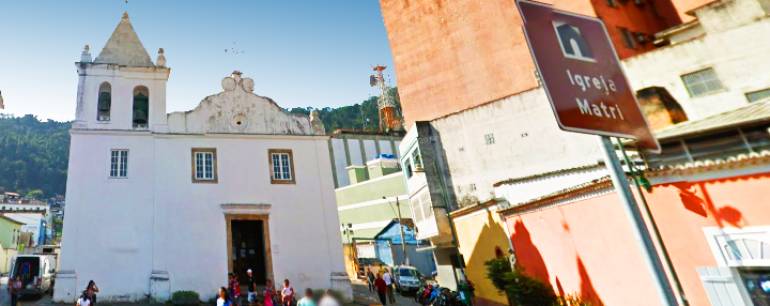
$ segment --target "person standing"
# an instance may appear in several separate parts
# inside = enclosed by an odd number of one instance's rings
[[[283,287],[281,291],[281,305],[284,306],[290,306],[293,304],[295,292],[293,288],[291,287],[290,282],[288,279],[284,279]]]
[[[393,286],[394,286],[392,274],[390,273],[390,269],[386,268],[384,273],[383,275],[383,279],[385,282],[387,286],[387,293],[388,301],[392,304],[396,303]]]
[[[17,275],[16,277],[9,281],[8,285],[8,289],[10,297],[10,306],[15,306],[18,304],[18,300],[20,295],[20,292],[23,287],[23,284],[20,276]]]
[[[371,267],[367,267],[366,270],[366,274],[368,282],[368,288],[370,292],[373,292],[375,288],[374,286],[375,276],[373,272],[371,271]]]
[[[251,269],[247,269],[247,299],[248,303],[250,306],[255,304],[256,302],[256,281],[253,275],[253,271]]]
[[[263,295],[264,297],[263,305],[266,306],[274,306],[274,302],[276,297],[276,294],[275,289],[273,283],[270,279],[267,279]]]
[[[305,291],[305,296],[298,301],[297,306],[316,306],[316,304],[313,297],[313,293],[312,289],[308,288]]]
[[[218,293],[218,297],[216,302],[216,306],[232,306],[232,302],[231,301],[227,290],[225,287],[221,287]]]
[[[374,285],[375,285],[378,297],[382,305],[387,305],[386,295],[387,293],[387,285],[381,275],[379,272],[375,280]]]
[[[88,294],[88,290],[84,290],[83,292],[76,302],[76,306],[91,306],[92,304],[91,298],[89,292]]]
[[[99,288],[93,280],[90,280],[86,288],[86,291],[89,295],[90,300],[90,304],[91,306],[95,306],[97,301],[97,296],[95,294],[99,292]]]
[[[240,285],[234,273],[228,273],[228,291],[230,298],[231,301],[234,306],[238,306],[238,302],[240,297],[241,292],[240,289]]]
[[[331,289],[327,289],[322,297],[318,302],[318,306],[341,306],[341,305],[337,299],[335,298],[333,293]]]

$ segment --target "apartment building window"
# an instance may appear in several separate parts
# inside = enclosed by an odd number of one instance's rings
[[[488,133],[490,134],[485,134],[484,137],[486,145],[490,145],[495,144],[495,138],[493,133]]]
[[[115,149],[111,151],[110,164],[110,178],[127,178],[127,168],[128,154],[128,150],[122,149]]]
[[[406,158],[403,162],[404,164],[403,168],[407,179],[412,177],[413,175],[413,170],[410,158]]]
[[[624,44],[627,48],[632,49],[636,48],[636,42],[634,36],[632,32],[625,28],[619,28],[619,31],[620,29]]]
[[[291,150],[287,149],[270,149],[269,151],[271,184],[295,184],[295,176],[293,162],[293,155]]]
[[[746,94],[747,100],[750,102],[755,102],[757,101],[770,99],[770,88],[769,88],[761,90],[747,93]]]
[[[423,169],[423,166],[420,152],[418,149],[414,149],[416,150],[412,151],[411,158],[414,168],[414,169],[418,170]]]
[[[708,68],[698,71],[680,76],[681,77],[691,97],[696,97],[703,96],[722,90],[723,87],[713,68]]]
[[[193,183],[216,183],[218,179],[217,174],[216,148],[192,148],[192,179]]]

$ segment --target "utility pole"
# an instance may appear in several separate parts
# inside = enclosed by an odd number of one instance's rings
[[[402,256],[402,265],[410,265],[407,255],[405,236],[404,230],[404,226],[402,222],[402,218],[400,208],[400,203],[397,195],[396,198],[396,205],[397,215],[399,226],[401,240]],[[387,201],[387,199],[385,196],[381,197]]]

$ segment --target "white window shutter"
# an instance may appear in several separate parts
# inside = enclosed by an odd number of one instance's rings
[[[739,306],[752,305],[751,301],[745,301],[742,297],[738,286],[740,281],[733,278],[730,268],[726,267],[701,267],[697,269],[709,300],[712,306]]]

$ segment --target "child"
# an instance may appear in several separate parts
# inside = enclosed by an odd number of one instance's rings
[[[283,288],[281,291],[281,298],[282,306],[291,306],[293,302],[295,293],[293,288],[290,285],[289,279],[285,279],[284,281]]]
[[[264,303],[263,301],[264,306],[274,306],[274,302],[273,302],[276,296],[276,294],[275,289],[271,280],[267,278],[266,283],[266,285],[264,291]]]
[[[228,291],[230,296],[230,300],[231,300],[234,306],[237,306],[240,296],[241,292],[240,289],[240,285],[234,273],[229,273],[228,275],[229,279],[228,286]]]

